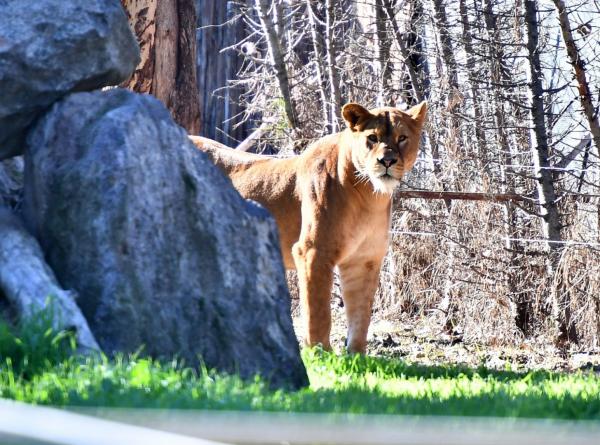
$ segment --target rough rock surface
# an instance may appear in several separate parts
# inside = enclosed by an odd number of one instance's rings
[[[144,343],[144,351],[154,356],[180,355],[189,363],[196,363],[199,354],[207,366],[240,373],[244,378],[260,372],[278,386],[298,387],[308,383],[290,317],[290,302],[273,219],[265,210],[242,199],[229,182],[189,141],[184,131],[174,124],[167,110],[152,97],[115,89],[103,92],[73,94],[57,104],[31,130],[26,155],[24,213],[29,224],[41,243],[48,261],[63,286],[77,290],[80,295],[79,304],[104,352],[134,351]]]
[[[26,128],[46,109],[55,101],[69,92],[91,90],[108,85],[116,85],[130,76],[139,60],[139,47],[128,25],[127,19],[119,0],[0,0],[0,160],[22,153]]]
[[[54,326],[57,330],[74,329],[77,337],[80,352],[85,353],[99,350],[98,345],[91,332],[86,320],[75,302],[76,294],[71,291],[67,291],[60,288],[53,273],[45,262],[43,253],[36,239],[27,232],[18,217],[7,209],[0,207],[0,288],[19,317],[31,317],[43,309],[52,311]]]
[[[16,157],[0,162],[0,206],[4,206],[10,208],[15,209],[19,207],[22,199],[24,162],[22,157]]]

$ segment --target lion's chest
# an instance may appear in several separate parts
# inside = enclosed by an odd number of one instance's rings
[[[379,258],[384,256],[387,250],[389,235],[390,217],[389,210],[380,210],[376,212],[364,212],[347,215],[348,221],[344,225],[344,229],[339,231],[336,236],[340,247],[340,255],[336,262],[341,263],[355,257],[366,258]]]

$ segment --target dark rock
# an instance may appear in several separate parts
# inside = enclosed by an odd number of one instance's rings
[[[18,209],[22,200],[24,163],[22,157],[15,157],[0,162],[0,206],[7,207],[13,209]]]
[[[129,78],[139,60],[139,50],[136,40],[129,28],[126,16],[119,0],[0,0],[0,160],[20,154],[24,148],[25,129],[46,109],[54,102],[69,92],[91,90],[110,85],[115,85]]]
[[[7,298],[3,292],[0,288],[0,321],[9,325],[9,326],[13,326],[17,323],[18,319],[18,315],[15,308],[11,306]]]
[[[77,290],[80,295],[79,303],[102,349],[107,352],[136,350],[143,344],[145,353],[161,357],[181,356],[189,363],[196,363],[199,354],[206,365],[248,377],[260,372],[278,386],[299,387],[308,383],[290,317],[290,304],[274,221],[268,213],[257,205],[244,201],[217,168],[190,143],[184,130],[174,124],[167,110],[153,97],[117,89],[103,92],[75,94],[56,104],[30,133],[26,155],[25,216],[40,240],[49,262],[63,286]]]

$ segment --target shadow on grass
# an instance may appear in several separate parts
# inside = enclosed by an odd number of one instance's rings
[[[554,380],[560,376],[567,376],[572,374],[552,372],[544,370],[520,371],[489,369],[483,366],[471,367],[464,365],[431,365],[411,364],[397,358],[388,358],[375,356],[355,355],[336,355],[318,348],[302,350],[305,363],[320,362],[325,363],[334,368],[340,373],[349,374],[360,374],[371,373],[391,378],[404,378],[419,377],[431,379],[436,378],[456,378],[460,376],[470,378],[478,377],[483,378],[491,377],[500,382],[520,381],[525,380],[532,383],[547,380]]]

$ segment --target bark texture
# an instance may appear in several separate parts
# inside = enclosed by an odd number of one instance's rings
[[[208,0],[196,0],[197,18],[197,29],[196,33],[197,47],[197,80],[202,127],[202,135],[214,140],[233,146],[246,138],[252,125],[252,121],[239,124],[240,116],[243,112],[243,107],[240,103],[240,95],[244,90],[240,87],[228,87],[229,81],[236,79],[243,62],[243,57],[234,49],[223,50],[243,40],[247,36],[247,32],[241,21],[231,22],[235,15],[235,10],[232,6],[232,2]]]
[[[130,26],[137,38],[141,51],[141,60],[131,78],[122,85],[136,92],[152,94],[164,103],[171,113],[176,122],[192,134],[200,134],[200,114],[196,76],[196,12],[194,0],[120,0],[127,13]]]

